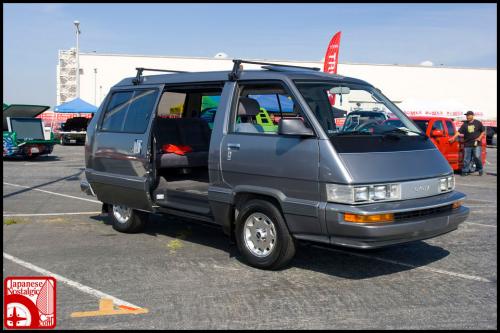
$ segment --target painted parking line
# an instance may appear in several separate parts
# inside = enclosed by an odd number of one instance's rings
[[[460,186],[471,187],[484,188],[488,188],[483,185],[479,185],[467,184],[456,182],[455,184],[459,186],[460,188]]]
[[[3,253],[3,257],[11,261],[31,270],[46,276],[51,276],[55,278],[59,282],[63,283],[79,290],[80,291],[98,298],[101,299],[111,299],[116,305],[136,309],[144,309],[147,313],[147,309],[142,308],[133,304],[120,299],[100,291],[64,277],[58,274],[53,273],[49,271],[27,262],[13,256],[4,252]]]
[[[7,185],[16,187],[27,188],[32,190],[55,195],[71,198],[95,203],[102,204],[102,202],[95,200],[78,197],[54,192],[38,189],[32,187],[15,184],[3,182],[4,185]]]
[[[465,221],[464,223],[475,225],[490,227],[497,228],[497,227],[498,226],[494,225],[481,224],[479,223],[469,222]]]
[[[121,305],[116,310],[116,306],[111,299],[102,298],[99,302],[99,306],[98,310],[90,311],[85,311],[73,312],[70,316],[74,318],[89,317],[103,316],[112,315],[137,314],[147,313],[149,310],[142,308],[133,308]]]
[[[474,199],[470,198],[472,199],[467,199],[463,202],[468,203],[496,203],[496,201],[486,200],[478,199]]]
[[[430,267],[417,266],[410,264],[394,260],[358,253],[345,251],[343,250],[325,247],[317,245],[312,245],[315,247],[331,251],[345,254],[355,256],[371,259],[383,262],[402,266],[415,269],[423,270],[431,272],[470,280],[483,282],[487,282],[491,283],[492,281],[483,277],[453,272],[444,270]]]
[[[27,217],[46,216],[51,216],[70,215],[86,215],[99,214],[102,212],[100,211],[95,211],[93,212],[81,212],[61,213],[48,213],[28,214],[3,214],[3,217]]]

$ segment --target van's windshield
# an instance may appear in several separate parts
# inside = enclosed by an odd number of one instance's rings
[[[383,136],[425,136],[421,129],[417,126],[398,108],[376,88],[366,85],[321,81],[296,81],[295,84],[329,137],[358,135],[378,137]],[[338,114],[345,115],[339,119]]]

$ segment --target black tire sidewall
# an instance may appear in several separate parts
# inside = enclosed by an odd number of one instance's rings
[[[281,258],[283,257],[288,246],[289,238],[289,233],[283,217],[279,209],[272,204],[264,200],[254,199],[245,204],[238,215],[235,228],[237,245],[240,252],[248,263],[252,266],[259,268],[264,268],[271,269],[278,264]],[[252,214],[257,212],[266,215],[273,222],[276,232],[276,243],[273,252],[268,256],[261,258],[256,256],[246,247],[244,239],[244,225],[247,218]]]

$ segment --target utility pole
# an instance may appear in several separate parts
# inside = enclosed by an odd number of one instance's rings
[[[76,60],[77,64],[76,73],[76,93],[78,99],[80,96],[80,76],[79,57],[79,36],[81,32],[79,28],[80,22],[78,21],[74,21],[74,24],[76,28]]]
[[[97,68],[94,68],[94,75],[95,73],[94,80],[94,105],[97,105],[97,78],[96,80],[97,76]]]

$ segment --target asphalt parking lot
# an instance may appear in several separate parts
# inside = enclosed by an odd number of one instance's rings
[[[95,199],[80,192],[79,184],[83,176],[83,146],[56,146],[52,156],[30,161],[3,161],[3,276],[38,276],[44,270],[62,277],[57,286],[57,329],[80,329],[381,329],[497,329],[497,149],[489,147],[484,176],[456,177],[456,189],[467,194],[465,204],[471,208],[470,218],[455,231],[433,239],[367,252],[303,244],[289,267],[277,272],[254,269],[241,262],[235,245],[231,245],[219,229],[187,220],[154,216],[145,232],[131,235],[117,233],[100,213],[101,206]],[[75,312],[96,310],[103,295],[115,298],[115,303],[130,304],[146,309],[148,313],[75,318],[70,315]]]

